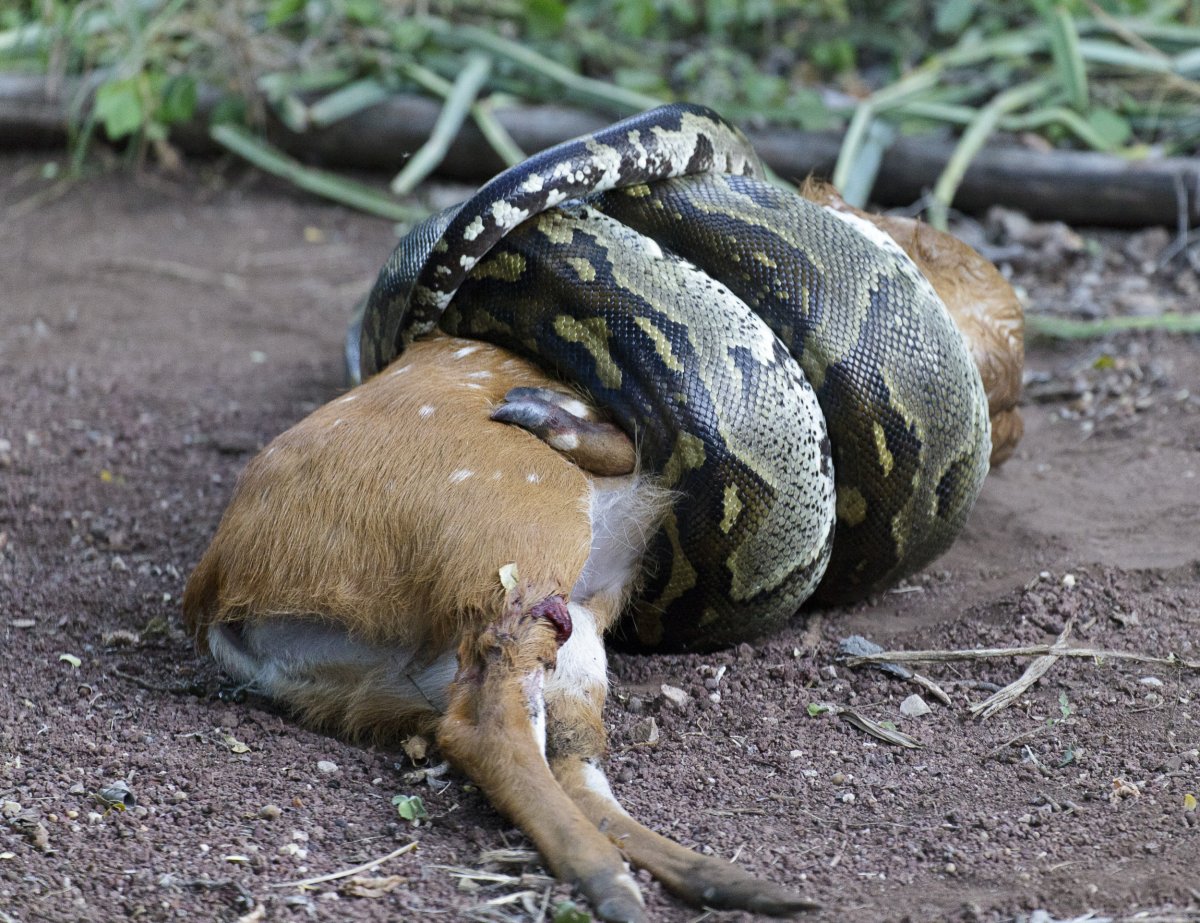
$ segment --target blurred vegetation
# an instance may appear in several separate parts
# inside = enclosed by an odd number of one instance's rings
[[[276,156],[245,128],[261,124],[268,109],[295,131],[330,124],[396,93],[420,93],[446,100],[438,138],[395,179],[394,191],[409,191],[438,161],[438,149],[465,118],[473,118],[505,161],[523,157],[492,113],[510,100],[569,102],[619,116],[675,98],[705,103],[742,124],[845,130],[845,142],[834,180],[855,201],[866,195],[883,151],[897,133],[938,132],[959,139],[955,155],[934,192],[935,206],[947,206],[970,159],[996,131],[1016,132],[1047,146],[1092,148],[1131,157],[1194,152],[1200,144],[1200,4],[1184,0],[881,0],[572,0],[19,0],[0,11],[0,70],[86,76],[95,105],[80,108],[75,149],[78,163],[98,125],[112,139],[131,138],[135,157],[152,150],[169,157],[169,127],[194,116],[203,88],[220,96],[209,117],[224,127],[214,136],[243,155]]]

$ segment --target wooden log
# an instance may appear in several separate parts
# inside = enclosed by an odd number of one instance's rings
[[[1141,226],[1200,226],[1200,157],[1176,157],[1132,161],[1104,153],[1077,151],[1043,152],[997,145],[981,151],[971,164],[956,195],[953,207],[975,213],[997,203],[1040,219],[1055,219],[1078,225]],[[330,126],[295,134],[275,120],[266,129],[271,141],[306,162],[332,167],[395,171],[428,137],[440,109],[439,101],[419,96],[397,96]],[[68,79],[53,87],[44,77],[0,74],[0,147],[31,147],[62,144],[66,137],[68,105],[80,91],[81,81]],[[949,139],[921,136],[900,138],[886,154],[871,199],[886,206],[912,203],[931,189],[954,149]],[[781,176],[797,181],[810,174],[830,175],[842,140],[839,134],[774,128],[747,132],[765,161]],[[496,110],[496,117],[522,149],[530,153],[604,126],[609,120],[603,116],[558,105],[519,105]],[[504,167],[476,126],[468,121],[439,170],[440,175],[468,182],[482,182]],[[217,94],[204,91],[195,121],[172,128],[172,140],[189,153],[211,154],[217,149],[206,132],[207,118]]]

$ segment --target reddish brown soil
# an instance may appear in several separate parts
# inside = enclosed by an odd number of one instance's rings
[[[503,867],[507,880],[460,879],[451,868],[482,869],[481,851],[528,846],[460,777],[414,783],[404,754],[353,746],[302,729],[267,702],[218,698],[223,681],[180,631],[178,597],[241,468],[259,445],[338,391],[341,325],[392,246],[392,227],[251,178],[105,176],[59,190],[39,180],[40,160],[6,155],[0,163],[0,598],[0,921],[150,919],[290,920],[538,919],[542,908],[569,896],[532,858]],[[903,718],[898,705],[919,687],[872,669],[851,670],[836,661],[837,639],[860,632],[887,648],[956,648],[1049,642],[1073,619],[1072,644],[1200,661],[1200,358],[1197,340],[1146,335],[1087,345],[1033,347],[1027,436],[1015,459],[989,479],[965,536],[929,573],[867,604],[795,627],[762,643],[704,657],[614,657],[609,767],[617,794],[638,818],[687,844],[801,889],[828,907],[816,920],[995,920],[1103,917],[1200,920],[1200,815],[1184,799],[1200,793],[1200,672],[1150,663],[1062,659],[1012,707],[982,722],[967,707],[1018,676],[1028,660],[974,660],[922,667],[953,699],[922,718]],[[1184,259],[1153,269],[1166,235],[1091,235],[1084,250],[1061,232],[1017,237],[1008,251],[1035,310],[1081,309],[1094,314],[1196,307],[1197,276]],[[336,881],[303,892],[279,884],[352,867],[415,840],[420,846],[370,874],[401,877],[379,896],[354,896]],[[920,750],[884,745],[836,716],[809,717],[810,703],[851,706],[918,739]],[[138,797],[136,809],[104,814],[90,793],[121,778]],[[698,917],[648,882],[645,889],[655,920],[684,922]],[[420,794],[432,819],[416,829],[396,816],[395,794]],[[691,694],[681,709],[660,696],[663,681]],[[636,743],[650,716],[661,731],[657,746]]]

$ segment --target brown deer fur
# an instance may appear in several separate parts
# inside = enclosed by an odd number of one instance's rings
[[[276,439],[245,469],[212,542],[189,581],[183,603],[190,627],[230,674],[297,709],[308,721],[345,733],[388,736],[420,729],[435,730],[441,750],[532,838],[556,875],[581,887],[602,920],[643,921],[640,893],[624,863],[633,860],[691,903],[789,913],[811,905],[777,886],[755,880],[736,866],[691,852],[635,823],[615,801],[599,766],[607,741],[600,714],[608,691],[603,636],[618,618],[639,575],[640,558],[671,495],[633,471],[630,441],[591,421],[592,409],[524,361],[487,344],[439,336],[416,344],[382,374],[319,410]],[[530,388],[582,423],[564,440],[561,419],[539,436],[489,417],[515,388]],[[515,563],[514,585],[505,590],[498,572]],[[576,463],[628,474],[599,477]],[[574,463],[552,447],[570,447]]]
[[[1013,288],[990,262],[957,238],[914,219],[866,213],[847,204],[831,185],[809,178],[798,191],[803,197],[830,208],[850,213],[873,223],[894,239],[930,281],[969,344],[974,359],[981,373],[988,398],[992,427],[991,466],[996,467],[1010,457],[1024,430],[1018,405],[1022,380],[1024,353],[1024,312]]]
[[[603,921],[643,921],[645,909],[625,861],[647,869],[669,889],[693,904],[784,915],[813,905],[716,858],[698,855],[636,823],[617,803],[599,766],[607,743],[601,715],[608,687],[603,639],[636,586],[641,557],[671,496],[634,470],[633,445],[579,398],[513,354],[487,344],[438,336],[413,345],[380,375],[320,409],[273,441],[245,470],[208,549],[189,580],[183,602],[190,629],[230,674],[293,707],[309,722],[345,734],[384,737],[420,730],[435,732],[442,751],[532,838],[554,873],[582,889]],[[966,335],[983,375],[993,419],[993,465],[1007,457],[1021,432],[1016,404],[1022,355],[1021,310],[1005,280],[969,248],[916,222],[863,215],[893,236],[930,278]],[[847,208],[830,188],[809,183],[802,194],[831,208]]]

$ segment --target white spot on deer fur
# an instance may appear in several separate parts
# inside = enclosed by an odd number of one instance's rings
[[[331,428],[335,428],[341,425],[345,422],[342,418],[336,418],[331,425]]]
[[[543,758],[545,758],[546,736],[546,714],[544,693],[545,683],[545,671],[540,668],[525,675],[520,682],[525,694],[527,713],[529,717],[533,734]]]
[[[484,390],[484,386],[477,383],[471,382],[466,384],[466,388],[471,389],[480,390]]]
[[[568,398],[560,403],[561,408],[574,416],[584,419],[590,419],[591,415],[590,409],[580,400],[573,398]]]
[[[492,373],[487,370],[479,370],[470,373],[465,377],[472,378],[485,379],[491,377]]]
[[[482,217],[477,215],[473,221],[463,230],[463,238],[468,241],[473,241],[483,232],[484,228]]]
[[[452,354],[454,359],[461,359],[479,350],[479,346],[466,346],[457,350]]]
[[[458,469],[449,476],[450,483],[458,483],[467,479],[473,476],[474,472],[469,469]]]
[[[573,450],[579,446],[580,440],[577,434],[573,433],[565,433],[563,434],[554,436],[548,440],[549,445],[556,449],[563,451]]]
[[[349,394],[339,399],[336,403],[348,403],[358,399],[359,395],[355,394]]]
[[[532,472],[527,475],[526,480],[530,483],[536,484],[540,482],[540,477],[536,472]]]
[[[494,480],[498,480],[502,478],[502,473],[499,469],[493,472],[491,479]]]
[[[431,405],[424,405],[419,408],[418,414],[423,418],[429,418],[435,411],[435,407]]]
[[[391,372],[388,377],[394,377],[401,374],[406,372],[410,370],[410,365],[407,364]]]
[[[602,704],[607,686],[607,662],[604,644],[592,611],[583,604],[572,602],[567,605],[572,621],[572,633],[559,649],[555,669],[547,678],[546,693],[547,699],[566,698],[591,702],[598,709]]]
[[[583,780],[587,788],[595,794],[609,802],[623,813],[627,813],[616,798],[604,772],[590,760],[583,763]]]

